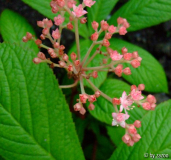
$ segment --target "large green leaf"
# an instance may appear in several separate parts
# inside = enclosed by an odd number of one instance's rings
[[[88,6],[88,27],[90,31],[91,35],[93,31],[91,24],[94,21],[98,22],[98,23],[103,20],[107,18],[107,17],[110,13],[113,8],[118,1],[119,0],[96,0],[96,2],[90,9]]]
[[[121,52],[122,47],[124,47],[128,48],[128,52],[130,53],[134,51],[138,51],[138,53],[142,59],[141,66],[135,69],[129,64],[125,64],[125,67],[128,66],[132,69],[131,70],[132,74],[128,76],[127,75],[123,75],[123,79],[124,78],[129,82],[133,84],[138,85],[142,83],[145,84],[145,90],[151,92],[168,92],[168,86],[167,82],[166,75],[161,65],[150,53],[143,49],[127,42],[119,39],[113,39],[109,42],[111,42],[111,48],[118,50],[118,52]]]
[[[116,24],[116,21],[118,17],[122,17],[127,19],[130,24],[130,28],[127,30],[131,31],[134,31],[148,27],[159,24],[160,23],[171,19],[171,11],[170,13],[171,7],[171,1],[165,0],[130,0],[123,6],[110,18],[109,23],[112,24]]]
[[[147,153],[149,158],[150,157],[150,153],[155,155],[160,154],[167,154],[171,155],[171,122],[171,100],[168,101],[163,103],[158,106],[157,107],[155,111],[150,112],[145,116],[143,117],[142,122],[142,127],[138,129],[138,131],[142,137],[141,140],[132,147],[128,147],[127,145],[122,142],[112,155],[110,159],[112,160],[116,160],[120,159],[125,160],[142,160],[146,159],[145,154],[146,152]],[[157,159],[169,159],[167,158],[154,158]]]
[[[107,101],[107,100],[100,96],[94,104],[95,105],[95,109],[89,112],[95,117],[95,118],[110,125],[112,124],[112,113],[115,112],[114,108],[111,102]],[[127,93],[127,95],[130,91],[130,86],[126,83],[119,80],[113,79],[108,79],[100,86],[100,90],[112,98],[116,97],[118,98],[122,96],[123,91],[126,91]],[[130,110],[129,114],[131,115],[128,121],[127,122],[131,123],[135,120],[133,119],[139,119],[147,112],[140,108],[136,107],[132,110]]]
[[[57,17],[57,14],[52,13],[50,5],[51,0],[42,0],[44,1],[40,0],[21,0],[39,12],[48,18],[52,19],[53,20],[56,15]],[[87,38],[89,34],[88,35],[88,30],[86,25],[85,24],[81,24],[79,21],[79,34],[85,38]],[[65,24],[69,22],[69,15],[67,12],[65,15],[65,22],[64,22]],[[78,0],[77,3],[78,5]]]
[[[88,40],[82,40],[81,39],[80,44],[81,60],[83,60],[83,57],[84,59],[86,53],[90,47],[92,43],[92,41],[91,41],[87,39]],[[98,72],[98,77],[95,79],[91,77],[90,80],[98,87],[103,83],[106,78],[107,74],[107,72]],[[88,67],[92,67],[99,66],[102,61],[103,57],[102,55],[98,54],[98,56],[97,54],[93,60],[92,60],[88,66]],[[76,46],[76,45],[75,43],[69,51],[69,54],[73,53],[71,52],[75,52],[77,51]],[[89,57],[91,57],[91,56],[95,51],[95,50],[98,46],[96,45],[92,51]],[[86,81],[84,81],[84,83],[86,86],[90,86],[88,82]]]
[[[26,43],[22,42],[22,38],[26,35],[27,32],[33,33],[31,34],[35,35],[35,33],[32,27],[27,21],[27,20],[20,15],[10,10],[7,9],[2,12],[1,17],[0,23],[1,33],[4,41],[13,43],[20,44],[24,47],[26,47],[30,49],[32,49],[36,52],[38,52],[39,51],[37,45],[32,41],[30,41]]]
[[[76,159],[84,159],[75,129],[68,106],[55,78],[52,72],[46,64],[35,65],[35,64],[31,62],[33,57],[35,56],[34,53],[28,51],[19,46],[5,43],[0,44],[0,116],[0,154],[7,159],[14,160],[44,160],[59,159],[57,160]]]

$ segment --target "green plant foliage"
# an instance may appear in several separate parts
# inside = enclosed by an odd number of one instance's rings
[[[35,0],[37,1],[33,0],[21,0],[39,12],[48,18],[52,19],[53,20],[55,16],[59,15],[58,14],[58,13],[56,14],[52,13],[50,5],[51,0]],[[79,24],[79,34],[85,38],[87,38],[89,34],[88,35],[88,31],[87,26],[80,23]],[[69,21],[69,14],[67,13],[65,13],[65,20],[64,24],[67,24]],[[78,5],[78,0],[77,3]]]
[[[145,90],[151,92],[163,92],[167,93],[168,91],[168,86],[167,82],[166,75],[161,65],[150,53],[143,49],[127,42],[119,39],[111,39],[110,44],[111,42],[111,47],[121,53],[121,49],[125,46],[127,49],[128,47],[128,52],[130,53],[134,51],[138,51],[138,53],[142,59],[141,66],[137,68],[133,68],[130,64],[126,64],[123,66],[128,67],[128,65],[131,69],[132,74],[130,75],[124,75],[123,73],[123,78],[125,79],[132,84],[138,85],[142,83],[145,84]]]
[[[95,118],[110,125],[112,124],[112,113],[115,112],[113,105],[108,101],[101,96],[100,96],[96,102],[94,103],[95,107],[95,109],[89,112],[95,117]],[[100,90],[112,98],[116,97],[118,98],[122,96],[123,91],[126,91],[127,93],[127,95],[130,91],[130,86],[126,83],[122,81],[114,79],[108,79],[100,86]],[[139,119],[147,112],[140,108],[135,107],[135,108],[128,113],[131,115],[128,121],[127,122],[131,123],[135,120],[133,119]]]
[[[128,28],[128,31],[134,31],[148,27],[164,22],[171,19],[171,11],[170,13],[171,7],[171,1],[167,0],[130,0],[116,12],[113,15],[110,19],[109,22],[111,24],[117,24],[117,18],[120,17],[126,18],[127,20],[130,24],[130,28]]]
[[[118,1],[119,0],[96,0],[96,3],[90,8],[88,8],[88,27],[91,34],[93,33],[93,30],[91,24],[94,20],[95,21],[99,23],[102,20],[106,19],[107,17],[110,13],[113,8]]]
[[[169,100],[157,106],[156,110],[148,113],[142,119],[142,127],[138,129],[139,134],[142,136],[141,140],[132,147],[128,147],[127,145],[122,142],[119,146],[114,152],[110,159],[111,160],[116,160],[120,159],[125,160],[129,159],[130,160],[136,160],[134,159],[142,160],[147,159],[143,156],[147,153],[148,153],[150,157],[150,153],[153,154],[169,154],[170,157],[171,151],[171,133],[170,135],[171,129],[171,100]],[[165,158],[154,158],[157,159],[167,159]]]
[[[33,33],[31,34],[35,35],[35,33],[32,27],[27,21],[27,20],[17,13],[14,12],[10,10],[7,9],[2,12],[1,17],[0,23],[1,33],[4,41],[13,43],[22,45],[24,49],[24,47],[25,47],[29,48],[33,50],[37,53],[39,50],[36,44],[32,41],[30,41],[26,43],[22,42],[22,38],[26,35],[27,32]]]
[[[64,160],[69,159],[84,159],[75,129],[68,106],[66,103],[65,98],[58,86],[58,84],[52,72],[46,64],[35,65],[32,61],[34,54],[28,50],[23,49],[21,46],[13,45],[6,43],[0,44],[0,75],[1,79],[0,84],[0,129],[1,127],[0,136],[0,154],[7,159],[14,160],[25,159],[23,160],[54,159]]]
[[[82,40],[81,39],[80,44],[81,60],[83,60],[84,57],[90,47],[92,43],[92,41],[91,41],[87,39],[88,40]],[[103,83],[107,76],[107,73],[105,72],[98,72],[98,77],[99,78],[95,79],[91,77],[90,80],[98,87]],[[98,65],[100,65],[101,61],[102,63],[103,55],[102,57],[99,53],[90,63],[88,66],[89,67],[94,67]],[[73,44],[69,51],[69,55],[73,52],[77,53],[75,52],[77,51],[76,47],[76,43],[74,43],[74,46]],[[91,56],[95,51],[95,50],[98,46],[97,44],[92,51],[89,57],[91,57]],[[90,87],[90,86],[85,79],[84,83],[85,85]]]

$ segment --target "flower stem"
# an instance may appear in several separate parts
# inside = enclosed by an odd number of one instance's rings
[[[69,85],[60,85],[59,88],[63,88],[64,89],[68,88],[72,88],[76,86],[78,82],[79,81],[75,81],[73,84]]]
[[[85,92],[83,82],[83,78],[84,77],[80,76],[80,83],[81,93],[84,94],[85,94]]]

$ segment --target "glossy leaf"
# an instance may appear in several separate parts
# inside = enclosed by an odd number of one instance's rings
[[[108,101],[101,96],[100,96],[97,101],[96,101],[94,105],[95,105],[95,109],[89,112],[95,117],[95,118],[110,125],[112,124],[112,113],[115,112],[114,108],[111,102]],[[130,91],[130,86],[126,83],[122,81],[114,79],[108,79],[100,86],[100,90],[112,98],[116,97],[118,98],[122,96],[123,91],[126,91],[127,93],[127,95]],[[134,109],[130,111],[131,116],[127,122],[131,123],[135,120],[133,119],[138,119],[142,117],[146,112],[141,108],[139,108],[135,107]]]
[[[130,31],[134,31],[148,27],[167,21],[171,19],[171,11],[170,13],[171,7],[171,1],[165,0],[130,0],[115,13],[114,14],[110,19],[108,23],[117,25],[116,21],[118,17],[122,17],[127,19],[130,24],[130,28],[127,29]]]
[[[130,64],[125,64],[125,68],[129,66],[131,69],[132,74],[128,76],[123,74],[123,78],[125,79],[132,84],[138,85],[142,83],[145,84],[145,90],[151,92],[168,92],[168,86],[167,82],[166,75],[161,65],[150,53],[143,49],[139,47],[122,40],[118,39],[113,39],[109,42],[111,43],[111,47],[121,53],[121,49],[125,46],[127,49],[128,47],[128,52],[130,53],[134,51],[138,51],[139,56],[143,58],[142,59],[141,66],[137,68],[133,68]]]
[[[44,16],[53,20],[56,15],[57,17],[57,14],[52,13],[50,5],[51,0],[35,0],[37,1],[33,0],[21,0],[39,12],[44,15]],[[79,21],[79,34],[85,38],[87,38],[89,34],[88,35],[88,30],[85,24],[81,24]],[[67,13],[65,13],[65,20],[64,24],[70,23],[69,22],[69,14]],[[78,0],[77,3],[78,5]]]
[[[154,111],[149,112],[147,115],[142,118],[142,127],[138,129],[138,131],[141,136],[141,140],[132,147],[128,147],[127,145],[122,142],[119,146],[114,152],[110,159],[111,160],[119,160],[117,159],[128,160],[126,159],[133,160],[137,159],[139,160],[143,160],[150,156],[150,153],[156,155],[155,159],[166,159],[168,158],[160,157],[162,158],[157,157],[157,154],[168,154],[170,157],[171,151],[171,136],[170,131],[171,133],[171,122],[170,124],[171,118],[171,100],[169,100],[157,106],[156,110]]]
[[[80,41],[80,49],[81,55],[81,59],[82,61],[85,56],[92,43],[92,41],[91,41],[87,39],[88,40],[84,40]],[[90,80],[98,87],[103,83],[106,78],[107,74],[107,72],[98,72],[98,77],[95,79],[91,77]],[[92,67],[99,66],[102,61],[103,57],[102,55],[101,57],[100,53],[98,56],[97,54],[93,60],[92,60],[88,66],[88,67]],[[75,52],[76,54],[77,48],[76,50],[76,45],[75,43],[69,51],[69,55],[70,54],[73,52]],[[91,57],[91,56],[95,51],[95,50],[98,46],[97,44],[92,51],[89,57]],[[86,86],[90,86],[85,79],[84,83]]]
[[[110,13],[115,5],[118,1],[119,0],[96,0],[96,2],[91,8],[87,7],[88,9],[88,27],[90,31],[91,35],[93,32],[93,30],[91,24],[94,20],[95,21],[99,23],[101,21],[107,18],[107,17]]]
[[[84,159],[75,129],[68,106],[55,78],[52,72],[46,64],[37,65],[31,62],[35,54],[19,46],[6,43],[4,43],[0,45],[0,120],[0,155],[10,160],[17,160],[22,159],[29,160],[38,159],[45,160],[57,159],[61,160],[72,159]]]
[[[13,43],[22,45],[22,46],[31,49],[29,50],[33,50],[37,53],[39,50],[35,42],[31,41],[30,41],[26,43],[22,42],[22,38],[26,35],[27,32],[33,33],[31,34],[35,35],[35,33],[32,27],[27,21],[26,19],[17,13],[14,12],[10,10],[7,9],[2,12],[1,17],[0,23],[1,33],[4,41]]]

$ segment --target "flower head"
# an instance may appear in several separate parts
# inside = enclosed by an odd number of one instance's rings
[[[87,11],[83,10],[83,8],[81,4],[77,7],[76,6],[74,3],[73,7],[73,11],[72,12],[75,17],[80,17],[87,13]]]
[[[83,0],[83,1],[85,5],[86,6],[90,7],[97,1],[87,0]]]

